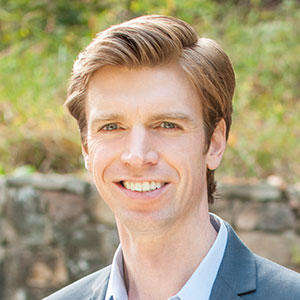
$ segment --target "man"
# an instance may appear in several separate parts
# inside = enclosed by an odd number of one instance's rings
[[[239,240],[230,226],[218,217],[209,213],[209,202],[213,202],[215,188],[214,171],[219,165],[225,149],[231,122],[232,100],[235,84],[234,72],[228,57],[217,43],[209,39],[200,38],[191,26],[178,19],[162,16],[144,16],[110,28],[100,33],[80,55],[75,63],[66,104],[73,116],[77,119],[81,134],[82,146],[86,167],[92,174],[99,193],[112,210],[115,216],[121,243],[115,254],[112,265],[86,277],[46,298],[50,300],[59,299],[68,300],[135,300],[252,299],[300,299],[300,275],[255,255]]]

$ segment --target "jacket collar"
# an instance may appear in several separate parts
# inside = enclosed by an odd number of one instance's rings
[[[256,290],[256,264],[254,255],[242,242],[229,224],[225,222],[228,232],[228,239],[226,248],[222,262],[210,296],[210,300],[227,299],[233,300],[238,299],[242,299],[238,296],[240,295],[252,292]]]
[[[229,224],[225,222],[228,232],[228,237],[227,244],[223,259],[211,292],[210,300],[228,299],[229,300],[237,300],[242,299],[238,296],[248,293],[256,291],[256,264],[254,255],[242,242],[238,237],[233,229]],[[88,299],[99,300],[105,298],[111,267],[109,266],[103,270],[101,275],[93,287],[93,296]]]

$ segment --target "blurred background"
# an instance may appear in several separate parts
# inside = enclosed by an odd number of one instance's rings
[[[296,0],[148,0],[141,1],[133,0],[75,0],[71,2],[66,0],[0,0],[0,175],[16,172],[38,172],[79,173],[84,170],[80,150],[80,142],[76,122],[64,111],[63,104],[66,97],[66,89],[72,65],[79,51],[89,43],[96,33],[109,26],[130,18],[146,14],[165,14],[179,17],[194,25],[200,36],[216,39],[230,56],[236,72],[237,86],[234,101],[234,111],[233,124],[224,161],[218,173],[221,178],[255,178],[264,179],[276,175],[289,184],[300,181],[300,23],[300,1]]]
[[[71,0],[0,0],[0,300],[37,300],[70,283],[110,263],[115,249],[118,244],[118,237],[113,216],[105,205],[87,176],[81,154],[80,140],[76,122],[65,110],[63,106],[73,62],[81,49],[86,46],[97,33],[111,25],[145,14],[164,14],[178,17],[192,24],[201,36],[215,39],[231,57],[236,73],[237,85],[234,101],[233,123],[224,159],[217,173],[221,183],[219,187],[222,199],[218,199],[212,207],[213,211],[232,224],[242,239],[255,252],[288,267],[300,272],[300,0]]]

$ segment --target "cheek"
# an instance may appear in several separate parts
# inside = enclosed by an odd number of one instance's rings
[[[164,157],[168,163],[172,165],[180,174],[184,174],[189,176],[198,174],[198,176],[202,176],[206,169],[206,164],[204,152],[203,136],[200,134],[195,134],[195,135],[187,139],[184,137],[175,143],[170,140],[163,145],[163,149]]]
[[[115,154],[113,149],[117,149],[116,148],[112,146],[108,146],[107,143],[103,143],[103,142],[99,140],[89,141],[89,156],[91,171],[96,181],[103,180],[105,171],[112,161],[116,154]]]

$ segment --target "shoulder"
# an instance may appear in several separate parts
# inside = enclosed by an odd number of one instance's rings
[[[105,296],[106,291],[109,277],[111,268],[111,265],[105,268],[95,272],[65,287],[51,295],[43,299],[44,300],[84,300],[95,299],[101,295]]]
[[[300,274],[284,267],[268,260],[259,256],[254,254],[256,260],[257,272],[257,295],[259,295],[258,299],[287,300],[300,299]]]
[[[228,285],[231,291],[235,291],[236,293],[241,299],[269,300],[291,300],[300,299],[300,274],[261,257],[253,253],[238,237],[235,232],[229,224],[225,223],[228,230],[228,239],[226,248],[216,282],[217,282],[216,287],[222,291],[214,294],[221,295]],[[226,286],[222,283],[226,281]]]

